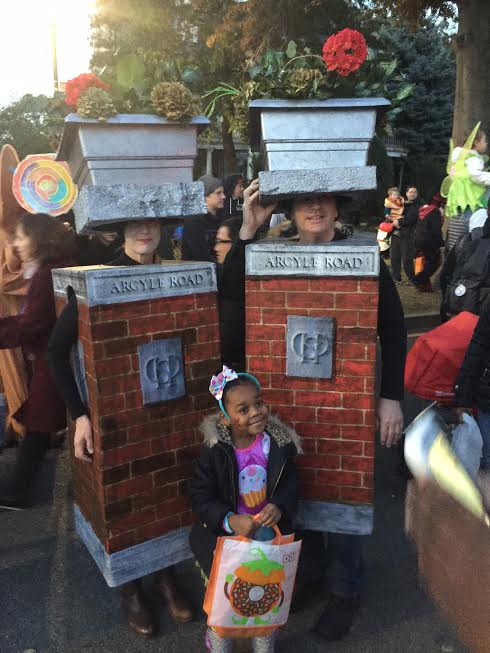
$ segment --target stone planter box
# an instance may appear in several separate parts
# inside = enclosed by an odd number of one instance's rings
[[[251,146],[253,151],[263,150],[268,170],[298,170],[366,166],[368,149],[375,132],[377,111],[390,105],[389,101],[383,98],[351,98],[349,99],[309,100],[255,100],[250,103]]]
[[[76,114],[69,114],[65,120],[65,126],[61,143],[56,158],[68,162],[75,183],[80,187],[86,185],[134,184],[149,185],[170,182],[191,182],[193,178],[193,166],[197,153],[197,135],[208,126],[209,120],[203,116],[194,117],[189,123],[183,124],[169,121],[156,115],[142,114],[119,114],[103,122],[93,119],[84,118]]]

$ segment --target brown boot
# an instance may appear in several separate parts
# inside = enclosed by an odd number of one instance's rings
[[[186,623],[192,621],[192,612],[188,603],[179,593],[175,581],[175,577],[172,568],[159,571],[155,575],[155,590],[159,596],[167,606],[170,614],[173,620],[178,623]]]
[[[123,611],[126,616],[129,628],[139,635],[148,638],[154,634],[154,627],[151,614],[144,603],[141,591],[140,582],[137,580],[122,585],[119,589],[121,597],[121,603]]]

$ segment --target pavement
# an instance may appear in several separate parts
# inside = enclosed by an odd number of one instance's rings
[[[177,626],[171,622],[164,608],[152,597],[158,624],[158,635],[146,641],[128,631],[121,616],[117,591],[109,588],[73,528],[69,457],[67,450],[50,450],[43,466],[36,492],[36,506],[24,512],[0,512],[0,653],[154,653],[204,653],[205,617],[201,610],[203,594],[201,580],[191,561],[178,565],[179,581],[194,605],[197,619],[191,624]],[[329,644],[318,640],[309,632],[322,608],[322,596],[311,597],[311,603],[304,611],[291,616],[287,626],[280,631],[277,653],[316,653],[331,651],[338,653],[466,653],[452,630],[439,614],[425,592],[417,573],[415,552],[403,532],[404,482],[399,473],[400,455],[398,449],[377,450],[375,527],[373,535],[365,539],[366,581],[361,610],[351,633],[341,642]],[[15,449],[6,449],[0,457],[0,479],[6,477],[15,457]],[[425,405],[409,396],[404,405],[405,420],[413,418]]]

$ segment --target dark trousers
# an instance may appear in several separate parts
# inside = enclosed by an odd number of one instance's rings
[[[419,254],[425,257],[424,267],[422,271],[413,278],[414,285],[420,285],[426,283],[438,269],[441,262],[441,258],[440,249],[435,250],[430,250],[420,251]]]
[[[324,533],[308,531],[296,531],[296,539],[302,539],[302,547],[297,576],[297,581],[309,584],[326,577],[328,591],[339,596],[352,598],[360,594],[364,573],[364,566],[362,556],[362,536],[336,533]]]
[[[401,281],[401,268],[403,263],[403,268],[408,278],[412,279],[414,275],[414,255],[413,240],[411,235],[406,235],[408,236],[397,234],[399,235],[392,235],[390,247],[390,256],[392,267],[392,272],[393,278],[397,281]]]
[[[44,456],[50,444],[50,434],[45,432],[35,431],[27,431],[25,436],[19,447],[12,479],[11,491],[16,499],[23,500],[27,499],[31,487],[39,471],[40,466]]]

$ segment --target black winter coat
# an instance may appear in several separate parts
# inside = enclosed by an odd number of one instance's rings
[[[434,206],[434,210],[427,214],[427,215],[423,220],[419,219],[415,228],[415,249],[424,252],[431,252],[439,249],[444,246],[444,241],[442,235],[442,228],[441,214],[438,208]]]
[[[205,435],[205,443],[198,459],[194,464],[194,471],[190,486],[190,497],[193,510],[199,521],[193,526],[190,537],[191,548],[201,568],[209,577],[217,536],[226,535],[222,527],[225,516],[230,512],[236,512],[239,493],[238,486],[238,469],[229,431],[218,419],[218,413],[204,419],[202,429]],[[294,459],[300,449],[299,436],[276,417],[270,415],[266,429],[271,437],[271,447],[269,455],[267,473],[267,500],[281,508],[282,518],[278,525],[282,533],[290,533],[299,495],[299,485],[298,474]]]
[[[484,412],[490,412],[490,302],[487,302],[484,306],[468,348],[455,384],[455,399],[458,406],[470,407],[475,405]]]
[[[217,231],[222,221],[222,216],[208,213],[208,214],[188,219],[184,222],[182,245],[182,259],[186,261],[205,261],[214,262],[213,248]]]
[[[418,219],[418,213],[419,209],[422,205],[422,201],[418,198],[412,202],[405,201],[403,216],[399,222],[398,235],[406,237],[411,237],[413,236]]]

